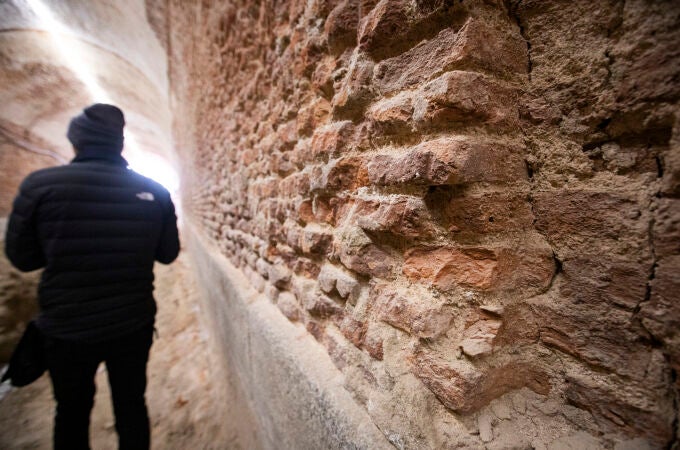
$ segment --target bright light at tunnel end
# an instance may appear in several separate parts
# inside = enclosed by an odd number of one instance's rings
[[[26,0],[27,4],[47,31],[56,50],[70,71],[79,79],[86,89],[93,103],[102,103],[115,104],[108,92],[100,85],[95,74],[90,71],[87,64],[80,55],[77,40],[70,39],[73,35],[69,28],[57,19],[50,8],[41,0]],[[173,166],[164,158],[154,153],[141,150],[134,135],[126,128],[124,155],[128,162],[131,169],[160,183],[172,194],[177,194],[179,187],[179,177]]]
[[[123,152],[129,164],[130,169],[156,181],[162,185],[172,194],[178,193],[180,183],[177,173],[170,163],[162,157],[150,152],[139,151],[129,152],[127,150]]]

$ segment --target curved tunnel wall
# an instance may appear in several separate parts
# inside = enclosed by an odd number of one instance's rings
[[[226,364],[214,374],[225,378],[241,401],[231,409],[257,423],[258,435],[250,438],[253,447],[287,448],[664,448],[677,439],[680,293],[678,240],[680,160],[678,137],[679,12],[672,2],[634,1],[589,2],[348,0],[199,2],[152,0],[141,2],[55,2],[52,9],[92,51],[85,55],[101,81],[118,97],[145,149],[169,149],[171,129],[182,174],[187,240],[205,290],[205,306]],[[57,59],[23,2],[1,3],[0,64],[2,113],[2,164],[19,170],[3,182],[2,193],[8,199],[23,173],[69,157],[62,126],[88,101],[77,78]]]

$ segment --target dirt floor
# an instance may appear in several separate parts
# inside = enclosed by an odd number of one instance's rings
[[[201,311],[198,305],[199,291],[188,269],[190,261],[184,254],[171,266],[156,266],[156,297],[158,304],[157,328],[159,333],[152,348],[148,372],[149,379],[147,397],[152,426],[152,447],[158,449],[238,449],[244,447],[237,436],[241,434],[237,411],[229,411],[229,396],[225,385],[216,374],[223,373],[211,349],[209,336],[202,329]],[[26,388],[11,390],[0,402],[0,449],[50,449],[54,405],[49,378],[45,376]],[[90,432],[91,448],[98,450],[117,449],[117,443],[105,367],[101,365],[97,377],[97,391]]]

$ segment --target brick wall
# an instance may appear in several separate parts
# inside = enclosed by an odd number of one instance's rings
[[[183,162],[184,206],[191,222],[291,321],[301,325],[326,349],[352,395],[397,448],[516,448],[665,447],[677,438],[677,372],[680,367],[680,238],[680,157],[679,144],[680,9],[671,2],[343,0],[196,2],[157,0],[146,4],[168,53],[176,148]]]

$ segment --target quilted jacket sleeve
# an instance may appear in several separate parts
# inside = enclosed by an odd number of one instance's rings
[[[159,262],[165,264],[169,264],[177,258],[180,248],[177,224],[177,218],[175,212],[175,208],[169,194],[164,195],[164,204],[163,225],[159,242],[156,250],[155,259]]]
[[[19,193],[15,199],[6,232],[5,241],[5,252],[8,258],[15,267],[22,271],[31,271],[44,267],[46,262],[41,244],[38,238],[35,217],[35,212],[38,205],[38,194],[31,184],[29,175],[20,187]]]

